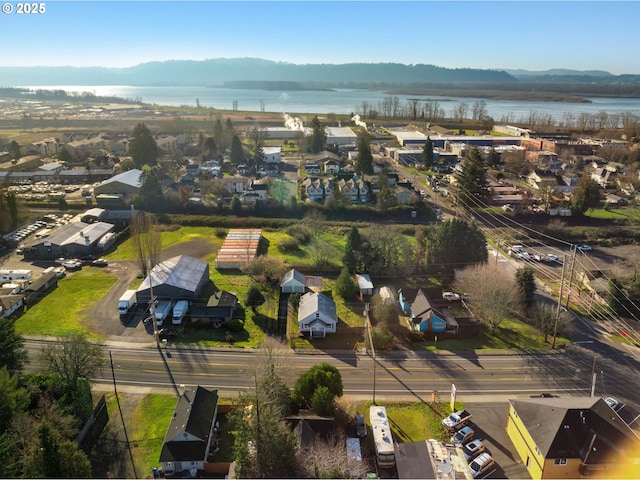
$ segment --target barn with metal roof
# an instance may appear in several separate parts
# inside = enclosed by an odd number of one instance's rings
[[[98,245],[99,240],[106,234],[114,230],[114,225],[103,222],[97,222],[90,224],[80,221],[75,222],[71,222],[53,231],[49,236],[45,237],[30,245],[25,250],[25,259],[51,259],[62,256],[70,257],[87,255],[99,250]]]
[[[141,177],[142,171],[138,169],[133,169],[118,174],[100,183],[94,187],[94,195],[106,194],[127,195],[133,195],[138,193],[141,183]]]
[[[244,266],[256,257],[261,237],[261,229],[230,229],[216,257],[215,264],[216,269],[237,269]]]
[[[181,255],[158,263],[144,280],[137,290],[137,299],[139,303],[149,302],[151,295],[149,289],[153,288],[153,295],[158,299],[176,300],[181,299],[198,299],[205,285],[210,281],[209,268],[208,263],[187,255]]]

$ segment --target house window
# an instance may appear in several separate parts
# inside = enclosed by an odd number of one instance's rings
[[[567,463],[567,459],[565,458],[558,458],[554,459],[554,465],[559,466],[566,465]]]

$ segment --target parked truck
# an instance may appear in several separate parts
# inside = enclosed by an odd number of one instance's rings
[[[126,290],[120,298],[118,304],[118,310],[120,315],[125,315],[130,312],[130,311],[135,305],[137,301],[136,296],[136,290]]]
[[[161,327],[164,321],[168,316],[171,311],[172,307],[172,303],[169,301],[159,301],[155,307],[155,312],[156,326]]]
[[[188,301],[184,300],[179,300],[175,305],[173,309],[172,322],[173,325],[180,325],[185,317],[188,311],[189,306]]]
[[[471,413],[465,410],[460,410],[451,414],[442,420],[442,425],[450,431],[456,431],[460,428],[466,425],[472,417]]]

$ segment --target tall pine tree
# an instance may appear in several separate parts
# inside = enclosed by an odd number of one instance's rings
[[[369,175],[373,174],[373,156],[371,152],[370,144],[368,136],[365,134],[360,134],[358,142],[358,156],[355,165],[355,170],[357,174],[364,175]]]
[[[423,148],[422,155],[422,163],[425,169],[430,170],[433,165],[434,161],[434,157],[433,144],[428,136]]]
[[[458,201],[469,208],[480,208],[489,199],[490,195],[487,183],[486,174],[486,168],[482,157],[478,149],[474,147],[471,150],[466,160],[463,165],[462,172],[457,174],[458,196]]]

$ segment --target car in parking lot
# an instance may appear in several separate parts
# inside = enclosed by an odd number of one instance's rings
[[[467,443],[463,446],[463,450],[465,458],[468,462],[472,461],[475,457],[485,451],[485,447],[483,443],[480,439],[474,439]]]
[[[468,442],[474,437],[475,431],[469,426],[465,426],[456,432],[450,439],[450,443],[463,445]]]
[[[100,259],[93,260],[91,263],[92,266],[99,267],[104,267],[108,266],[108,262],[107,260],[103,258],[98,258]]]
[[[474,459],[469,465],[470,471],[473,478],[481,478],[488,474],[495,466],[495,462],[491,456],[487,452],[483,452]]]
[[[357,413],[355,417],[356,423],[356,432],[358,437],[363,438],[367,435],[367,429],[364,417],[361,413]]]
[[[460,295],[453,292],[447,291],[443,293],[442,298],[448,301],[456,301],[460,300]]]
[[[607,404],[608,405],[616,412],[621,409],[622,405],[622,404],[619,400],[614,397],[607,397],[604,399]]]
[[[590,245],[586,244],[578,244],[577,247],[581,252],[585,252],[593,250],[592,249],[592,247]]]

